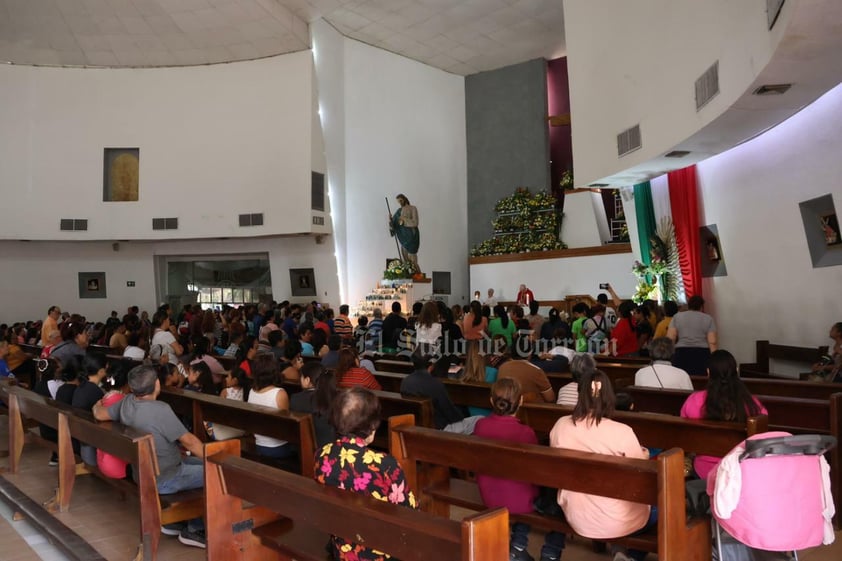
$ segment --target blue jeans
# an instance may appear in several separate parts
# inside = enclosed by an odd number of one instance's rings
[[[161,495],[165,495],[193,489],[199,489],[204,487],[204,461],[191,455],[183,458],[182,462],[179,466],[175,475],[165,480],[158,479],[157,483],[158,493]],[[200,531],[204,531],[204,523],[202,518],[188,520],[188,530],[192,532]]]
[[[546,534],[544,544],[541,549],[541,557],[545,558],[560,559],[561,555],[566,543],[566,538],[565,534],[555,531],[551,531]],[[528,538],[531,527],[527,524],[519,522],[513,522],[511,529],[511,547],[520,550],[525,550],[528,544]]]

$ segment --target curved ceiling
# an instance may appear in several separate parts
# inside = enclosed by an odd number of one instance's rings
[[[21,64],[108,67],[148,67],[192,65],[247,60],[308,49],[310,45],[308,23],[323,18],[346,36],[463,76],[539,57],[552,58],[564,55],[563,13],[561,0],[313,0],[0,0],[0,61]]]

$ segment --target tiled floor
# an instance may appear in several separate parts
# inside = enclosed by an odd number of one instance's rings
[[[128,561],[133,559],[137,551],[139,530],[138,505],[134,497],[120,498],[111,487],[95,477],[78,477],[73,493],[71,511],[56,514],[57,518],[80,535],[110,561]],[[64,558],[25,521],[11,522],[11,512],[0,502],[0,561],[59,561]],[[51,498],[56,480],[56,470],[46,465],[50,454],[36,445],[26,445],[19,476],[4,475],[32,499],[42,503]],[[164,561],[198,561],[206,558],[203,550],[182,545],[174,538],[162,536],[158,558]],[[569,541],[562,559],[581,561],[606,561],[610,559],[609,554],[593,552],[589,541],[580,538]],[[837,542],[832,545],[805,551],[800,554],[801,561],[842,561],[842,531],[836,533]],[[534,532],[530,537],[529,551],[537,560],[544,536]],[[0,417],[0,450],[6,448],[7,423],[5,417]],[[6,468],[8,459],[0,459],[0,467]],[[454,508],[455,518],[466,512]],[[656,556],[650,555],[648,559],[654,560]]]

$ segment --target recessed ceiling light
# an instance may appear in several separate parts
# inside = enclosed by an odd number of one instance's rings
[[[681,158],[687,156],[690,152],[691,151],[681,150],[675,150],[665,154],[664,158],[665,157],[670,158]]]
[[[780,95],[786,92],[791,88],[792,84],[766,84],[768,85],[763,85],[754,90],[753,94],[758,96],[769,95]]]

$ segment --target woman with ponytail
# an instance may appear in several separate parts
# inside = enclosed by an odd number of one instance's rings
[[[609,377],[599,370],[584,373],[579,384],[579,397],[572,415],[563,417],[557,421],[550,433],[550,446],[557,448],[640,459],[649,459],[648,450],[641,446],[631,427],[611,419],[615,409],[615,397]],[[569,491],[563,489],[558,492],[558,502],[564,512],[566,519],[576,532],[584,537],[601,540],[611,540],[643,530],[656,522],[654,510],[650,519],[650,506],[633,502]],[[615,547],[612,552],[616,561],[632,559],[639,561],[646,557],[646,552],[633,550],[627,552]]]
[[[523,398],[519,382],[511,377],[497,380],[492,386],[490,402],[492,407],[492,414],[477,421],[473,435],[509,442],[533,444],[539,443],[534,430],[520,421],[515,415],[523,402]],[[530,483],[477,474],[477,483],[485,505],[490,508],[505,507],[513,514],[524,514],[533,512],[533,502],[538,495],[538,487]],[[526,551],[530,529],[529,525],[515,521],[511,527],[510,561],[524,561],[533,559]],[[548,532],[541,553],[541,561],[558,561],[565,543],[564,535],[557,532]]]
[[[708,380],[707,389],[692,393],[685,402],[680,413],[681,417],[693,419],[703,419],[733,422],[744,424],[748,417],[767,414],[766,409],[749,391],[739,377],[736,360],[730,352],[723,350],[716,350],[710,356],[707,370]],[[708,475],[716,466],[721,458],[697,455],[694,461],[694,468],[700,479],[706,479]]]

